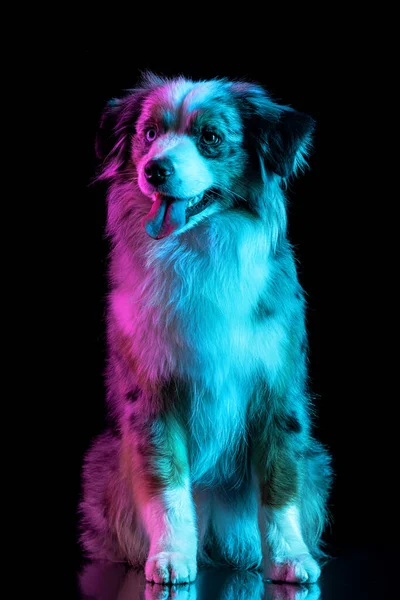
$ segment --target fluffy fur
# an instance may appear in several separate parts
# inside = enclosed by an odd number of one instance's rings
[[[107,231],[112,244],[109,274],[107,395],[112,427],[95,441],[86,458],[83,477],[82,540],[88,556],[144,566],[148,581],[180,583],[195,580],[198,564],[224,564],[247,569],[263,567],[265,576],[273,580],[311,582],[319,578],[320,539],[326,520],[326,503],[331,474],[327,452],[311,435],[311,404],[307,384],[307,349],[304,295],[297,278],[293,251],[286,237],[286,201],[284,192],[288,178],[305,168],[313,127],[312,118],[273,102],[266,91],[256,84],[223,80],[195,82],[182,78],[167,80],[148,74],[137,88],[107,106],[100,127],[96,150],[103,163],[98,177],[109,182]]]

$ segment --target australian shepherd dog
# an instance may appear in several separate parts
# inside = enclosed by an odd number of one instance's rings
[[[147,73],[138,86],[107,105],[100,124],[96,150],[102,164],[98,177],[108,183],[107,233],[111,243],[107,327],[108,353],[106,384],[111,427],[96,440],[87,454],[83,473],[82,542],[88,556],[144,567],[146,580],[166,585],[193,582],[200,565],[225,565],[240,569],[262,569],[264,577],[273,581],[311,583],[319,578],[322,553],[320,541],[327,517],[326,506],[331,477],[330,459],[325,449],[312,435],[312,404],[307,382],[307,346],[304,293],[298,281],[293,250],[288,240],[285,191],[288,180],[305,168],[314,126],[313,118],[275,102],[259,84],[221,79],[194,81],[184,78],[166,79]]]

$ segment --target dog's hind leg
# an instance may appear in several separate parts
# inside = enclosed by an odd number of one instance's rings
[[[331,460],[325,448],[317,441],[311,438],[304,459],[304,465],[300,501],[300,515],[303,537],[312,554],[319,559],[327,558],[325,554],[321,549],[321,535],[326,524],[328,515],[327,506],[328,495],[330,490],[332,477]]]
[[[98,437],[86,455],[83,472],[83,498],[80,506],[81,520],[80,526],[81,532],[80,539],[86,555],[92,559],[102,559],[117,562],[126,562],[135,566],[144,565],[149,545],[148,540],[134,507],[131,493],[124,478],[121,451],[121,440],[109,431]]]

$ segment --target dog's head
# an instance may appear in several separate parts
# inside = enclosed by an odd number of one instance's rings
[[[100,178],[132,182],[149,201],[149,211],[142,224],[151,237],[157,239],[188,229],[212,214],[239,204],[262,215],[263,206],[268,200],[268,188],[278,185],[304,166],[311,139],[313,120],[308,116],[273,102],[264,89],[255,84],[218,80],[194,82],[181,77],[169,80],[147,75],[139,88],[132,90],[123,98],[110,102],[103,116],[97,142],[97,153],[103,162]]]

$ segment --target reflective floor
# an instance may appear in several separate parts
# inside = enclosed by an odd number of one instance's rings
[[[396,569],[399,557],[391,553],[381,553],[374,550],[361,549],[343,552],[341,556],[332,560],[325,566],[319,584],[307,586],[281,585],[264,582],[260,575],[251,572],[217,571],[210,570],[200,571],[195,583],[185,586],[165,587],[146,583],[143,574],[127,569],[122,565],[92,563],[85,566],[79,574],[80,599],[85,600],[251,600],[369,600],[382,600],[400,598],[400,582],[395,581],[399,576]],[[392,574],[391,583],[389,588],[389,574]]]

